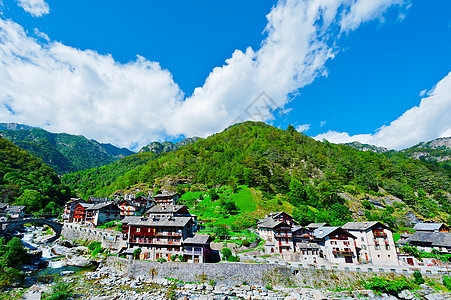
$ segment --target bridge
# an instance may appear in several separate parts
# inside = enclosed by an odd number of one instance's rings
[[[60,236],[63,225],[61,223],[42,218],[25,218],[23,219],[14,219],[2,222],[0,222],[0,233],[13,233],[25,224],[32,223],[37,223],[47,225],[54,230],[55,236],[46,241],[51,242],[55,240]]]

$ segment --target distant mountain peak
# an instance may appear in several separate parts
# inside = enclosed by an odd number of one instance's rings
[[[355,141],[353,142],[344,144],[357,150],[364,151],[372,151],[378,153],[382,153],[387,152],[390,150],[384,147],[380,147],[373,145],[367,144],[363,144],[359,142]]]
[[[145,146],[138,152],[141,153],[150,152],[158,154],[163,153],[167,153],[169,152],[178,150],[179,148],[189,144],[195,143],[195,142],[201,138],[197,137],[192,137],[190,138],[186,138],[183,140],[179,142],[175,143],[169,141],[159,142],[156,141],[152,142],[146,146]]]
[[[27,130],[32,129],[37,127],[34,127],[22,124],[16,123],[0,123],[0,130]]]

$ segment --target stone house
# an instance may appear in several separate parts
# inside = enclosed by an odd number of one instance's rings
[[[171,193],[163,192],[165,193],[154,195],[153,197],[153,201],[154,201],[156,205],[176,205],[176,204],[180,197],[178,193]]]
[[[316,243],[319,246],[320,252],[319,254],[320,258],[325,258],[331,263],[345,264],[350,263],[357,263],[357,255],[355,246],[354,242],[356,238],[352,234],[339,227],[323,226],[313,231],[313,237],[312,242]]]
[[[257,231],[259,235],[265,242],[265,253],[271,254],[278,253],[294,253],[293,244],[293,235],[291,229],[293,228],[286,222],[277,218],[273,218],[270,216],[257,222]]]
[[[385,225],[379,222],[374,221],[372,222],[347,222],[342,228],[356,237],[355,243],[359,261],[362,263],[372,263],[375,265],[399,265],[399,262],[393,236],[392,230]]]
[[[8,216],[13,219],[17,219],[24,218],[25,214],[25,211],[26,207],[24,206],[10,206],[4,211],[6,212],[6,216]]]
[[[79,203],[86,203],[86,201],[81,198],[71,198],[67,203],[66,201],[64,208],[62,216],[63,221],[69,222],[73,222],[73,219],[75,210],[75,206]]]
[[[74,208],[74,213],[72,221],[74,223],[84,224],[86,219],[86,208],[87,210],[90,206],[91,207],[95,205],[93,204],[82,202],[80,202],[76,204]]]
[[[449,232],[449,228],[443,223],[418,223],[412,228],[417,231],[428,232]]]
[[[435,232],[417,231],[407,239],[407,243],[411,246],[415,246],[419,251],[432,252],[434,249],[440,252],[445,253],[451,253],[451,233],[447,232]]]
[[[126,236],[128,248],[141,248],[141,254],[144,259],[157,260],[163,258],[170,260],[171,255],[183,255],[183,249],[182,242],[189,237],[192,237],[195,230],[194,223],[191,217],[168,216],[162,217],[153,216],[149,217],[130,217],[123,220],[123,230],[127,228]]]
[[[183,256],[185,261],[192,263],[203,263],[207,262],[212,253],[212,249],[210,248],[210,244],[212,240],[211,235],[196,235],[193,237],[188,237],[182,242],[183,246]]]
[[[120,210],[120,214],[122,217],[131,216],[140,216],[144,214],[145,210],[147,207],[146,206],[136,202],[132,200],[120,200],[117,202],[117,206],[118,206]]]
[[[85,224],[93,226],[97,226],[120,218],[120,210],[118,206],[111,201],[109,202],[105,202],[97,204],[87,208],[86,211]]]
[[[147,210],[145,214],[149,217],[155,216],[159,217],[172,216],[187,216],[192,218],[195,224],[195,229],[197,232],[197,216],[195,215],[190,214],[188,210],[188,207],[183,205],[156,205]]]

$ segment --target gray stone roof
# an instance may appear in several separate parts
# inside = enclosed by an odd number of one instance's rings
[[[413,244],[420,243],[429,244],[434,247],[434,246],[441,247],[451,247],[451,233],[439,232],[428,232],[416,231],[408,240],[409,244]]]
[[[413,228],[414,230],[423,231],[437,231],[445,224],[441,223],[417,223]]]
[[[313,236],[317,239],[322,239],[336,232],[336,231],[340,231],[342,234],[355,238],[355,236],[354,236],[343,229],[339,227],[337,227],[323,226],[313,231]]]
[[[183,241],[184,244],[209,244],[211,237],[208,235],[195,235],[194,237],[188,238]]]
[[[10,205],[8,203],[0,203],[0,210],[4,210]]]
[[[314,230],[321,227],[326,226],[331,226],[327,223],[311,223],[307,225],[306,228],[311,229],[309,230]]]
[[[114,203],[111,200],[110,202],[100,203],[92,206],[86,209],[89,210],[98,210],[108,206]],[[119,208],[118,209],[119,211]]]
[[[152,207],[145,213],[148,214],[169,213],[175,213],[185,207],[184,205],[156,205]]]
[[[386,229],[390,229],[387,226],[379,222],[375,221],[369,221],[367,222],[349,222],[342,226],[343,229],[346,230],[366,230],[376,226],[380,226]]]
[[[121,220],[122,225],[123,224],[129,224],[131,222],[136,222],[140,221],[142,217],[140,216],[128,216]]]
[[[90,203],[85,203],[79,202],[81,203],[77,203],[80,205],[84,207],[84,208],[88,208],[94,206],[94,204]]]
[[[275,220],[271,217],[267,217],[267,218],[260,220],[260,221],[257,225],[258,228],[268,228],[272,229],[277,227],[281,225],[285,225],[286,227],[290,227],[285,222],[281,221]]]
[[[184,227],[193,219],[190,217],[183,217],[176,216],[172,217],[159,217],[161,218],[150,217],[141,219],[140,217],[139,221],[134,221],[129,223],[130,226],[142,226],[163,227]]]

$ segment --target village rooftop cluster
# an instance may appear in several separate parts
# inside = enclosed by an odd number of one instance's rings
[[[259,220],[255,229],[265,246],[260,252],[261,256],[273,256],[282,261],[312,264],[368,264],[384,266],[410,265],[415,266],[427,264],[437,265],[442,263],[435,260],[424,262],[417,259],[410,253],[405,253],[401,248],[406,245],[415,246],[420,250],[428,252],[437,251],[443,253],[451,253],[451,234],[448,227],[441,223],[418,223],[413,229],[417,231],[413,234],[403,234],[398,242],[394,241],[392,229],[379,221],[349,222],[341,227],[335,227],[325,223],[313,223],[304,227],[299,225],[292,216],[284,212],[274,212]],[[164,193],[148,197],[127,195],[123,199],[111,200],[107,198],[90,197],[87,202],[80,198],[74,198],[67,202],[63,214],[63,220],[68,223],[75,223],[83,226],[94,227],[115,220],[121,220],[122,239],[126,242],[126,248],[119,251],[120,255],[132,257],[139,248],[139,259],[148,260],[171,260],[171,256],[187,262],[197,263],[218,262],[218,251],[213,251],[210,246],[213,239],[209,234],[199,234],[197,216],[190,214],[186,205],[177,205],[178,193]]]

